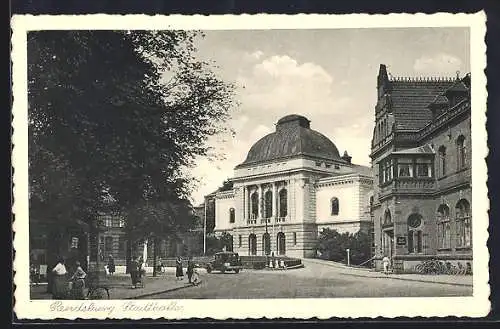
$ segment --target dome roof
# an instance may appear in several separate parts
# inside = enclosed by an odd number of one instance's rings
[[[238,166],[241,166],[296,156],[308,156],[331,160],[338,160],[343,161],[340,156],[338,149],[332,141],[322,134],[314,130],[310,129],[310,121],[304,116],[294,114],[285,116],[279,120],[276,125],[276,131],[263,137],[252,146],[249,151],[246,160]]]

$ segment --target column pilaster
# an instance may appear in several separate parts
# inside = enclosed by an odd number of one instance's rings
[[[258,204],[258,218],[262,218],[263,216],[262,212],[263,202],[263,193],[262,184],[259,184],[258,187],[258,197],[259,195]]]

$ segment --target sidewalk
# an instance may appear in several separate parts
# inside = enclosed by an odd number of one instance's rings
[[[146,298],[158,294],[193,287],[188,281],[186,274],[182,280],[178,281],[175,277],[175,269],[168,268],[166,272],[155,277],[150,274],[146,275],[145,279],[145,287],[132,289],[130,276],[125,274],[120,274],[109,277],[105,280],[106,284],[110,289],[110,299],[127,299]],[[33,284],[30,288],[31,294],[31,299],[52,299],[51,294],[47,293],[47,284],[35,286]]]
[[[361,277],[366,277],[391,279],[422,282],[461,286],[473,286],[472,275],[435,275],[413,274],[385,274],[381,272],[377,272],[372,269],[364,268],[349,267],[343,264],[324,260],[314,259],[302,259],[303,263],[311,263],[329,266],[337,268],[340,274]]]

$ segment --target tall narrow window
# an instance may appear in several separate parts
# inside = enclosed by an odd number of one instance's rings
[[[456,208],[456,243],[456,247],[470,247],[472,244],[472,231],[471,224],[470,205],[468,201],[464,199],[458,201]]]
[[[231,223],[235,223],[235,210],[234,208],[230,208],[229,211],[229,222]]]
[[[282,218],[287,216],[287,191],[286,189],[282,189],[279,193],[279,203],[280,207],[279,212],[279,216],[282,217]]]
[[[447,205],[443,204],[439,206],[437,213],[438,241],[438,248],[451,248],[451,234],[450,229],[449,208]]]
[[[445,176],[446,174],[446,148],[443,146],[441,146],[438,151],[439,155],[439,172],[441,177]]]
[[[242,235],[239,235],[238,240],[238,247],[242,247]]]
[[[462,169],[466,167],[466,154],[465,137],[461,134],[457,139],[457,159],[458,169]]]
[[[331,200],[331,215],[338,215],[339,213],[339,201],[337,197],[333,197]]]
[[[271,218],[273,214],[273,195],[272,191],[267,191],[265,194],[265,212],[264,217],[267,218]]]
[[[297,243],[297,233],[295,232],[293,232],[293,245],[296,245]]]
[[[251,219],[255,219],[258,217],[259,213],[259,194],[256,192],[254,192],[251,196]]]
[[[421,230],[422,224],[422,216],[416,213],[409,216],[407,221],[408,231],[408,253],[421,253],[423,250],[423,241],[422,228]]]

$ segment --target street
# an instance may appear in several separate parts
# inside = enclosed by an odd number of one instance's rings
[[[374,277],[364,276],[363,271],[338,268],[316,263],[307,263],[305,268],[285,271],[255,270],[244,270],[238,274],[213,272],[209,274],[203,272],[200,276],[202,283],[198,286],[148,296],[147,299],[201,299],[232,298],[241,299],[264,298],[324,298],[347,297],[428,297],[451,296],[472,296],[472,286],[464,286],[431,282],[410,281],[385,277]]]

